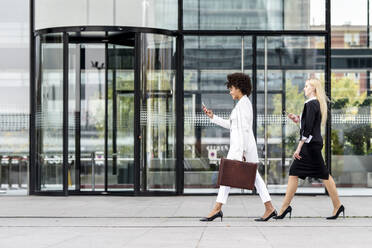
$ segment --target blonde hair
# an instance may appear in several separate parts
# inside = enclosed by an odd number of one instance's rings
[[[327,108],[327,103],[329,100],[329,99],[326,95],[324,88],[322,85],[320,80],[316,78],[310,78],[312,79],[308,79],[307,81],[310,85],[314,87],[315,91],[315,95],[320,104],[321,115],[322,119],[322,124],[325,125],[327,118],[327,112],[328,106]]]

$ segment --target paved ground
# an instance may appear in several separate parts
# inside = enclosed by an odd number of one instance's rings
[[[71,196],[67,197],[12,196],[1,196],[0,201],[0,248],[19,248],[28,247],[46,248],[77,247],[81,248],[90,247],[110,248],[123,247],[223,247],[326,247],[372,247],[372,197],[342,197],[341,199],[346,208],[347,218],[330,221],[323,218],[331,214],[331,202],[327,196],[296,196],[293,202],[293,212],[292,219],[274,220],[264,223],[257,223],[253,219],[263,213],[263,207],[258,196],[231,196],[224,210],[223,222],[217,221],[209,223],[198,222],[199,217],[206,215],[214,203],[215,196],[148,197]],[[273,196],[273,204],[278,208],[283,196]]]

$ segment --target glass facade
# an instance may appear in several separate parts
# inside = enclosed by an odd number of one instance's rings
[[[63,172],[63,145],[62,141],[63,135],[63,49],[63,42],[62,35],[58,35],[51,34],[41,38],[39,44],[39,53],[40,57],[39,72],[37,76],[36,105],[36,130],[37,144],[36,151],[37,157],[36,162],[38,169],[39,176],[38,178],[41,191],[56,190],[62,190]]]
[[[289,168],[298,137],[298,127],[286,119],[282,112],[301,113],[304,99],[302,90],[306,79],[312,76],[316,76],[324,81],[325,69],[324,37],[320,36],[282,36],[277,37],[255,36],[185,36],[184,83],[184,110],[185,117],[184,126],[185,192],[193,193],[200,192],[214,192],[218,173],[219,158],[227,155],[229,147],[229,130],[213,125],[200,109],[202,101],[220,117],[228,118],[235,103],[231,99],[224,84],[227,74],[238,71],[242,71],[253,77],[253,64],[256,64],[256,85],[250,98],[256,107],[255,129],[260,165],[259,170],[273,193],[285,193],[286,184]],[[319,181],[310,179],[300,183],[301,191],[307,192],[324,193]],[[267,91],[264,90],[265,63],[266,63],[268,80]],[[269,101],[265,107],[265,94]],[[265,61],[265,47],[267,52],[267,58]],[[268,153],[265,159],[265,147]],[[267,146],[264,145],[267,138]]]
[[[0,113],[0,193],[17,194],[27,194],[28,184],[28,170],[29,142],[28,138],[29,130],[29,89],[30,85],[29,68],[29,1],[25,0],[2,0],[0,4]]]
[[[257,143],[260,159],[264,162],[265,140],[267,138],[267,155],[266,168],[261,168],[261,173],[264,177],[271,192],[285,193],[288,176],[289,168],[292,161],[292,156],[297,147],[299,132],[299,127],[285,117],[284,112],[301,114],[304,101],[303,89],[307,78],[314,76],[324,81],[325,77],[325,61],[324,46],[318,46],[325,43],[325,38],[321,36],[281,36],[279,37],[257,37],[257,113],[256,117],[257,127]],[[308,192],[320,193],[324,192],[324,188],[320,184],[321,180],[309,179],[299,181],[299,191]],[[265,39],[267,50],[267,92],[265,93],[265,69]],[[265,115],[265,95],[267,95],[266,118]]]
[[[176,175],[175,177],[176,165],[176,134],[175,123],[176,116],[175,109],[175,82],[176,71],[174,58],[176,50],[176,38],[157,34],[141,34],[142,61],[144,61],[141,67],[142,81],[140,89],[141,93],[141,107],[140,111],[141,129],[140,133],[141,135],[141,183],[143,190],[148,191],[158,190],[175,191]]]
[[[111,191],[133,191],[134,187],[134,125],[133,121],[135,116],[134,109],[134,46],[130,44],[112,44],[108,46],[108,123],[108,189]],[[129,40],[133,40],[132,36]]]
[[[347,1],[342,0],[333,5],[331,10],[332,24],[332,65],[331,93],[332,97],[331,107],[332,115],[331,147],[332,171],[337,185],[344,194],[372,194],[372,154],[371,141],[372,137],[371,108],[371,82],[370,84],[371,62],[370,37],[368,23],[370,18],[367,6],[371,7],[371,3],[366,0],[358,0],[352,3]],[[340,15],[340,10],[348,8],[357,10],[359,14],[347,15]]]
[[[242,46],[243,38],[238,36],[186,36],[184,43],[184,172],[184,181],[185,193],[201,192],[205,191],[212,192],[216,186],[218,174],[218,158],[226,156],[229,148],[229,137],[230,131],[211,124],[208,117],[202,111],[202,101],[209,108],[213,109],[214,113],[224,118],[228,118],[234,102],[232,101],[224,84],[226,80],[226,75],[241,70],[242,54],[243,56]],[[250,37],[246,37],[246,42],[249,42]],[[248,65],[247,72],[251,69]]]
[[[177,29],[178,13],[178,0],[86,0],[82,1],[70,0],[35,0],[35,30],[52,27],[75,26],[85,26],[89,25],[100,26],[125,26],[138,27],[159,28],[173,30]]]
[[[184,20],[184,29],[189,30],[309,30],[313,29],[312,25],[317,24],[317,29],[321,30],[325,30],[325,0],[308,0],[304,1],[292,0],[285,0],[281,1],[273,0],[252,0],[248,1],[242,0],[227,1],[221,0],[183,0]]]
[[[37,156],[35,166],[37,172],[30,177],[37,179],[34,193],[66,194],[67,192],[84,194],[115,193],[137,193],[159,191],[173,194],[176,190],[176,101],[176,56],[177,46],[176,37],[171,34],[158,34],[135,32],[93,32],[72,32],[38,33],[36,41],[37,52],[41,55],[36,58],[38,68],[36,78],[37,84],[36,97],[36,129],[29,130],[36,133],[37,148],[29,151]],[[67,142],[67,152],[64,147]]]
[[[302,90],[306,79],[312,76],[319,77],[331,97],[329,125],[323,131],[325,144],[323,154],[339,189],[341,195],[372,195],[371,118],[371,79],[372,54],[370,48],[370,15],[372,8],[369,0],[358,0],[351,2],[344,0],[225,1],[199,0],[117,0],[57,1],[35,0],[35,30],[47,28],[60,28],[40,31],[35,37],[35,78],[29,79],[29,0],[5,1],[0,2],[0,50],[5,56],[0,57],[1,117],[0,136],[4,142],[0,146],[0,192],[24,192],[28,189],[29,153],[35,154],[35,160],[30,162],[36,169],[30,177],[36,186],[31,192],[46,193],[121,193],[136,194],[215,193],[219,159],[227,155],[229,147],[229,131],[213,125],[200,109],[202,101],[221,117],[228,118],[234,104],[224,84],[227,74],[240,71],[251,75],[254,88],[250,97],[254,110],[254,129],[260,161],[259,169],[271,193],[284,193],[293,152],[297,141],[298,127],[285,118],[283,111],[300,113],[304,99]],[[299,193],[325,193],[320,181],[311,178],[300,182]],[[29,114],[34,116],[36,146],[29,150]],[[29,82],[34,82],[35,112],[30,113]],[[331,20],[327,23],[326,5],[330,3]],[[236,188],[235,193],[251,193]],[[331,43],[327,47],[327,34]]]

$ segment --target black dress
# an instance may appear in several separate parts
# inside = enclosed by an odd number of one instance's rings
[[[327,180],[329,177],[329,172],[324,162],[321,151],[323,146],[323,142],[321,134],[321,114],[319,101],[315,98],[313,98],[305,102],[304,108],[301,117],[300,140],[306,140],[300,152],[301,159],[295,159],[292,164],[289,171],[289,176],[297,176],[302,179],[304,179],[307,177],[318,178]]]

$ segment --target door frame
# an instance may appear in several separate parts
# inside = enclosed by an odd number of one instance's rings
[[[37,43],[36,39],[42,35],[52,33],[59,33],[63,35],[63,126],[63,151],[62,174],[62,190],[53,190],[41,191],[40,186],[40,174],[36,160],[36,146],[30,147],[30,181],[35,182],[30,184],[30,194],[39,195],[60,195],[64,196],[71,195],[100,195],[104,194],[117,195],[176,195],[183,191],[183,184],[179,183],[180,178],[183,178],[183,159],[183,142],[177,142],[176,149],[176,173],[175,182],[176,188],[174,192],[160,191],[141,191],[140,164],[141,146],[139,137],[140,135],[140,117],[141,91],[140,86],[141,80],[141,34],[145,33],[166,35],[176,37],[176,80],[183,79],[183,71],[179,71],[181,67],[178,63],[182,57],[180,47],[180,41],[182,38],[178,32],[158,29],[144,28],[94,26],[86,26],[82,27],[61,27],[38,30],[34,32],[35,45],[41,45],[41,42]],[[80,161],[76,162],[75,171],[75,184],[79,189],[71,190],[68,189],[68,121],[68,97],[69,83],[68,79],[69,59],[69,32],[79,32],[83,31],[103,31],[106,35],[102,41],[92,40],[85,42],[83,38],[78,44],[87,43],[104,44],[105,46],[105,109],[105,139],[104,143],[105,153],[104,158],[105,162],[104,191],[80,191]],[[134,147],[134,188],[130,191],[109,191],[108,188],[108,95],[108,44],[113,44],[108,41],[108,33],[112,31],[125,34],[130,32],[135,34],[134,57]],[[176,104],[176,139],[183,138],[183,117],[183,106],[180,104]],[[35,137],[36,129],[35,121],[36,109],[34,109],[37,104],[32,102],[30,122],[30,137]],[[80,118],[80,108],[78,112],[79,117],[75,121],[76,128],[75,133],[75,147],[80,144],[80,131],[81,127]],[[176,103],[183,102],[181,88],[183,91],[183,84],[176,83]],[[41,57],[37,56],[32,62],[35,72],[30,74],[34,76],[31,80],[31,84],[35,83],[35,76],[39,76],[36,71],[36,67],[41,61]],[[76,95],[76,101],[79,100],[79,107],[81,104],[81,79],[75,83],[79,84],[79,95]],[[36,96],[36,90],[34,87],[30,89],[31,100]],[[75,152],[75,161],[76,161],[80,154],[80,146]],[[79,64],[76,72],[80,76],[81,69]],[[182,106],[182,114],[180,111],[180,106]],[[30,143],[36,142],[35,138]]]

